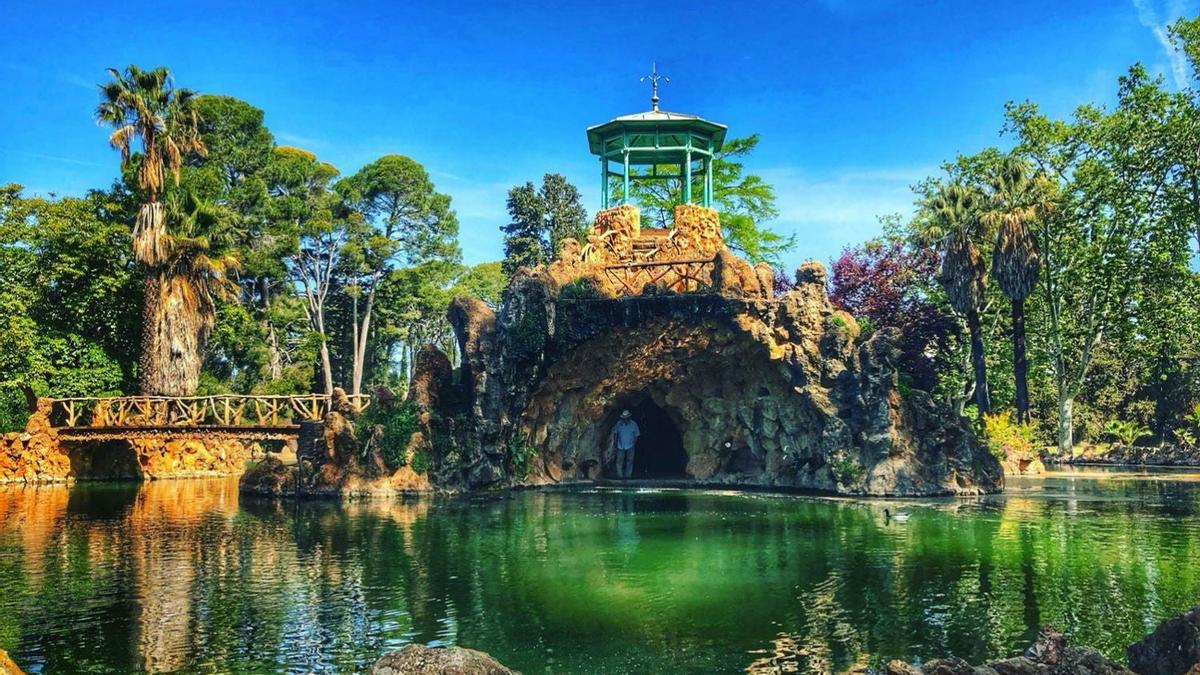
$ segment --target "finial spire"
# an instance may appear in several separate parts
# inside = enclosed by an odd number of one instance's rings
[[[652,86],[652,98],[651,96],[652,109],[655,113],[659,111],[659,106],[658,85],[660,78],[666,83],[670,83],[670,78],[665,76],[661,76],[657,71],[656,63],[652,63],[652,73],[639,79],[640,82],[650,81]]]

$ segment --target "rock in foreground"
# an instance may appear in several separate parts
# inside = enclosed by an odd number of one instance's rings
[[[888,664],[886,675],[1133,675],[1133,673],[1117,663],[1107,659],[1097,651],[1089,648],[1068,646],[1063,635],[1053,628],[1044,628],[1037,639],[1022,656],[990,661],[980,666],[974,666],[961,659],[954,657],[930,661],[920,666],[914,666],[898,660]]]
[[[386,654],[372,668],[371,675],[520,675],[501,664],[486,653],[461,647],[443,647],[431,648],[416,644],[410,644],[399,650]]]
[[[1131,669],[1144,675],[1182,675],[1186,673],[1200,673],[1200,605],[1188,612],[1160,623],[1154,632],[1139,642],[1128,647],[1127,656]]]

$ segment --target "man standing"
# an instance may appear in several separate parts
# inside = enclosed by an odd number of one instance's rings
[[[624,410],[621,414],[611,433],[610,446],[616,449],[616,470],[619,478],[628,478],[632,477],[636,441],[640,434],[640,430],[637,424],[633,419],[630,410]]]

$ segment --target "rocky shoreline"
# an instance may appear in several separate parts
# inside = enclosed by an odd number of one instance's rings
[[[899,660],[890,661],[881,672],[867,668],[850,670],[854,675],[871,675],[878,672],[886,675],[1200,675],[1200,605],[1188,612],[1160,623],[1150,635],[1127,648],[1127,666],[1113,661],[1092,648],[1070,645],[1062,633],[1051,627],[1044,627],[1032,645],[1020,656],[992,660],[976,666],[954,656],[932,660],[918,666]],[[512,671],[484,652],[455,646],[430,648],[414,643],[381,658],[370,671],[373,675],[517,675]]]
[[[933,660],[918,666],[895,660],[889,663],[885,675],[1197,675],[1200,671],[1200,605],[1185,613],[1161,622],[1152,633],[1126,649],[1127,666],[1113,661],[1091,648],[1069,645],[1064,635],[1050,627],[1043,628],[1037,639],[1021,656],[989,661],[976,667],[961,659],[954,657]]]
[[[1046,465],[1089,465],[1185,467],[1200,467],[1200,448],[1179,446],[1126,446],[1122,445],[1104,446],[1095,445],[1083,447],[1078,454],[1068,457],[1049,455],[1043,458]]]

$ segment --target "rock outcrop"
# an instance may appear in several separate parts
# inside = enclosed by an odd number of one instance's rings
[[[455,646],[431,648],[416,644],[410,644],[399,650],[387,654],[378,661],[371,670],[372,675],[519,675],[484,652]]]
[[[1130,668],[1142,675],[1195,675],[1200,672],[1200,605],[1188,612],[1160,623],[1155,631],[1142,640],[1128,647],[1127,654]]]
[[[71,475],[71,461],[58,442],[56,431],[50,421],[52,403],[51,399],[39,399],[24,431],[0,435],[0,483],[15,482],[33,483],[38,482],[66,482]]]
[[[24,675],[23,672],[4,650],[0,650],[0,675]]]
[[[297,450],[297,464],[286,465],[276,457],[267,457],[244,474],[239,483],[241,491],[274,496],[303,496],[348,498],[381,497],[432,490],[427,476],[417,473],[407,464],[394,471],[387,466],[382,453],[382,431],[378,426],[368,428],[361,433],[356,430],[353,418],[356,414],[344,391],[337,387],[329,410],[322,423],[302,423]]]
[[[1048,457],[1046,461],[1065,464],[1143,465],[1154,466],[1172,466],[1195,467],[1200,466],[1200,447],[1191,447],[1166,445],[1162,446],[1130,446],[1116,444],[1111,446],[1105,445],[1086,445],[1079,448],[1078,453],[1068,458]]]
[[[897,335],[885,330],[864,338],[854,318],[830,305],[825,292],[825,270],[819,263],[806,263],[797,272],[796,288],[774,299],[765,273],[724,252],[712,273],[714,290],[679,295],[663,288],[652,294],[618,298],[582,295],[541,269],[520,273],[507,290],[498,314],[479,301],[456,299],[449,312],[463,358],[460,372],[451,374],[441,354],[422,351],[409,397],[422,411],[419,442],[431,460],[435,484],[452,489],[592,480],[607,474],[606,437],[619,410],[643,404],[662,413],[656,423],[674,428],[687,454],[683,477],[704,483],[813,489],[848,494],[893,495],[974,494],[999,490],[1003,480],[999,463],[979,445],[969,426],[920,390],[901,393],[897,385]]]

